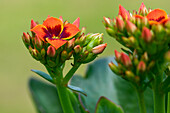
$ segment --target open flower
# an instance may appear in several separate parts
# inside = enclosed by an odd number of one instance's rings
[[[153,9],[155,10],[151,10],[146,16],[147,20],[148,18],[149,24],[153,25],[151,24],[161,24],[166,22],[170,19],[169,18],[167,14],[164,10],[160,9]],[[139,9],[139,14],[140,15],[134,15],[135,18],[141,18],[141,19],[145,17],[141,15],[140,14],[142,11],[144,12],[147,12],[147,10],[144,4],[142,2],[142,4]]]
[[[168,19],[168,15],[167,14],[164,10],[160,9],[156,9],[152,10],[151,12],[149,12],[147,16],[146,16],[149,21],[150,24],[160,24],[166,22]]]
[[[32,31],[37,34],[38,37],[42,40],[49,43],[57,49],[66,43],[68,41],[65,39],[70,39],[74,36],[80,31],[78,27],[79,27],[79,18],[76,19],[73,23],[74,24],[66,23],[68,24],[63,24],[62,17],[60,17],[60,19],[52,17],[48,17],[43,23],[42,25],[38,25],[31,29],[31,31]]]

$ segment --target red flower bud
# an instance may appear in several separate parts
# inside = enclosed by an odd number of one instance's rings
[[[56,51],[54,47],[53,46],[49,46],[47,50],[47,55],[50,57],[54,57],[56,53]]]
[[[144,61],[140,61],[137,67],[138,70],[144,72],[146,69],[146,65]]]
[[[145,5],[143,4],[145,3],[142,3],[139,9],[139,14],[141,14],[145,15],[148,11]]]
[[[107,45],[107,43],[103,44],[97,46],[92,49],[92,52],[95,54],[99,54],[103,52]]]
[[[37,25],[36,22],[34,22],[33,18],[31,21],[31,28],[30,26],[31,29],[35,27]]]
[[[128,55],[124,54],[126,53],[121,53],[121,61],[124,65],[128,67],[129,66],[132,64],[131,60]]]
[[[63,19],[61,15],[59,18],[63,23]]]
[[[146,27],[143,27],[142,36],[142,37],[146,42],[150,42],[152,39],[152,34],[150,30]]]
[[[134,24],[128,20],[125,22],[127,22],[126,27],[127,31],[131,33],[134,33],[135,32],[137,28],[135,24]]]
[[[67,42],[67,48],[70,48],[74,46],[75,42],[75,38],[72,39]]]
[[[80,22],[80,18],[79,17],[73,22],[73,26],[74,25],[78,28],[79,28]]]
[[[22,38],[25,43],[30,43],[30,37],[28,33],[27,35],[24,31],[23,34]]]
[[[116,60],[118,60],[119,61],[121,57],[121,53],[116,50],[114,51],[115,53]]]
[[[35,44],[38,48],[42,48],[43,43],[40,38],[36,35],[35,38]]]
[[[111,19],[106,17],[103,17],[105,26],[108,27],[111,23]]]
[[[116,20],[116,25],[118,29],[118,30],[123,31],[123,30],[125,26],[124,21],[121,19],[117,17]]]
[[[82,47],[81,49],[80,45],[76,45],[74,48],[75,53],[77,53],[81,52]]]
[[[119,15],[121,15],[124,20],[129,20],[130,18],[130,14],[129,13],[123,6],[119,5]]]

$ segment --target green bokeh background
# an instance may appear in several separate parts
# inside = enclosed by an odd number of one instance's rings
[[[170,14],[169,0],[107,0],[0,0],[0,61],[0,113],[36,113],[34,106],[30,97],[27,84],[30,77],[35,76],[33,77],[37,76],[31,72],[30,69],[36,69],[46,71],[44,67],[40,63],[36,61],[30,56],[28,51],[25,47],[21,39],[22,32],[26,32],[29,31],[30,25],[30,20],[33,19],[41,23],[49,15],[56,17],[63,16],[64,20],[66,19],[70,22],[72,22],[78,17],[80,17],[80,27],[84,26],[87,28],[87,32],[94,32],[104,33],[104,39],[108,46],[103,54],[97,58],[113,55],[114,48],[120,50],[120,45],[112,38],[107,35],[103,26],[102,21],[104,16],[114,18],[118,13],[118,7],[120,3],[122,5],[131,12],[134,9],[138,9],[141,3],[144,2],[147,7],[154,8],[160,8],[165,10]],[[84,73],[86,65],[84,65],[76,72],[80,74]],[[66,71],[70,68],[69,63],[66,67]]]

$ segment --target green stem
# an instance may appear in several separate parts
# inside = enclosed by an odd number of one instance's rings
[[[146,110],[144,96],[144,92],[140,90],[137,90],[138,97],[139,107],[140,109],[140,113],[147,113]]]
[[[170,91],[168,94],[168,100],[167,109],[167,113],[170,113]]]
[[[64,113],[76,113],[74,111],[69,97],[67,88],[63,86],[59,85],[55,86],[57,87],[57,89],[60,101],[62,108]]]
[[[53,79],[55,82],[57,89],[59,97],[59,98],[61,105],[62,108],[64,113],[75,113],[73,109],[72,104],[69,97],[68,91],[66,87],[62,85],[63,78],[63,74],[62,70],[63,72],[62,68],[57,68],[52,70],[48,67],[46,65],[46,68],[49,73],[53,78]]]
[[[153,88],[154,102],[154,113],[165,113],[165,95],[163,91],[161,89],[161,83],[163,79],[163,76],[161,75],[157,75],[156,77],[155,75],[154,85],[153,83]]]
[[[81,64],[82,63],[75,63],[74,65],[69,72],[68,72],[63,80],[63,83],[64,85],[68,83],[71,78],[74,74]]]

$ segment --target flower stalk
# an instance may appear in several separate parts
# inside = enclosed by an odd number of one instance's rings
[[[79,67],[80,67],[81,63],[75,63],[69,72],[68,72],[63,80],[63,84],[66,85],[67,85],[67,84],[74,74]]]
[[[165,113],[165,96],[164,92],[161,91],[160,86],[161,83],[163,79],[163,76],[161,75],[157,75],[159,76],[156,76],[154,81],[153,84],[153,94],[154,98],[153,96],[154,100],[154,113]]]
[[[75,113],[73,109],[73,107],[70,100],[68,93],[68,91],[66,87],[61,85],[56,85],[59,97],[62,108],[64,113]]]
[[[144,91],[137,89],[138,102],[139,104],[140,113],[147,113],[146,110],[145,102],[144,97]]]
[[[167,107],[168,105],[167,109],[167,113],[170,113],[170,91],[168,94],[168,102]]]

